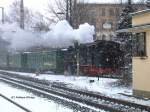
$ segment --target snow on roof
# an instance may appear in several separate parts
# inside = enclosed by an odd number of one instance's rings
[[[116,4],[127,3],[127,0],[77,0],[78,3],[85,3],[98,4]],[[134,0],[132,1],[133,5],[134,3],[138,3],[140,1],[138,0]]]
[[[147,10],[143,10],[132,13],[129,14],[132,16],[134,16],[145,13],[150,13],[150,9],[145,9]]]
[[[86,3],[121,3],[121,1],[119,0],[78,0],[78,2],[83,3],[81,2]]]
[[[143,25],[133,26],[132,28],[122,29],[116,31],[117,33],[126,32],[134,32],[141,31],[145,29],[150,29],[150,24],[147,24]]]

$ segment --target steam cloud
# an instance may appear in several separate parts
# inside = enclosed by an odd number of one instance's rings
[[[6,24],[2,26],[0,24],[0,29],[2,33],[2,38],[8,42],[10,43],[10,48],[15,50],[19,50],[26,49],[32,47],[38,46],[51,47],[66,47],[73,44],[74,41],[78,41],[80,43],[84,43],[93,42],[93,36],[95,32],[94,30],[94,26],[89,25],[88,23],[82,24],[80,25],[78,29],[73,29],[66,20],[65,20],[58,22],[52,29],[52,30],[46,33],[41,33],[33,32],[25,30],[20,29],[17,25],[13,24]]]

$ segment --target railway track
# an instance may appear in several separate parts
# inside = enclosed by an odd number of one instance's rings
[[[55,83],[43,81],[37,79],[21,76],[16,75],[18,74],[13,75],[13,78],[9,78],[9,76],[12,74],[6,73],[5,72],[5,77],[3,74],[3,78],[5,78],[8,80],[15,81],[15,82],[30,86],[34,87],[34,88],[42,90],[65,98],[70,99],[73,101],[79,102],[99,109],[103,109],[107,111],[114,112],[150,112],[150,107],[148,106],[137,104],[135,103],[122,100],[120,100],[104,96],[96,94],[83,91],[69,88],[61,85],[62,84],[56,83]]]
[[[64,105],[76,111],[85,112],[95,112],[99,111],[101,112],[100,109],[96,109],[86,105],[82,104],[78,102],[75,102],[75,100],[71,100],[68,96],[68,99],[67,97],[58,95],[59,93],[55,91],[53,91],[49,89],[43,85],[38,84],[33,82],[28,83],[29,81],[25,81],[25,82],[20,80],[14,79],[8,77],[2,76],[0,74],[0,81],[2,81],[10,84],[14,86],[21,87],[22,89],[26,89],[30,91],[31,92],[32,92],[37,95],[41,95],[39,96],[50,99],[56,101],[56,102]]]
[[[1,97],[13,104],[26,112],[32,112],[32,111],[21,105],[20,104],[15,102],[4,95],[2,94],[0,94],[0,98]]]

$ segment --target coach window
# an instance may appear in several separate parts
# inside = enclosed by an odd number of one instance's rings
[[[140,33],[136,33],[133,42],[134,40],[133,47],[133,55],[137,57],[141,57],[146,56],[146,33],[144,32]]]

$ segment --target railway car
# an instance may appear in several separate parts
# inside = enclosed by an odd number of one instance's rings
[[[124,54],[122,50],[120,48],[120,44],[112,41],[108,41],[100,40],[102,41],[98,41],[91,43],[86,44],[82,44],[76,49],[77,48],[72,48],[72,52],[70,50],[70,55],[68,55],[71,61],[72,65],[69,64],[67,65],[71,67],[65,67],[70,69],[70,68],[74,69],[78,68],[76,67],[77,63],[76,58],[77,53],[79,53],[79,58],[80,70],[80,74],[88,75],[92,76],[105,75],[115,74],[119,74],[120,69],[123,65],[124,63],[122,59],[123,59]],[[74,50],[74,53],[71,53],[73,52]],[[76,71],[75,69],[74,71]]]
[[[20,71],[34,72],[38,71],[41,72],[48,71],[52,71],[58,73],[62,73],[64,70],[64,51],[58,50],[53,50],[49,51],[27,52],[26,52],[9,54],[7,60],[7,68],[10,69]]]
[[[14,53],[12,54],[7,54],[7,67],[11,69],[20,69],[22,67],[21,64],[21,54],[19,53]]]

